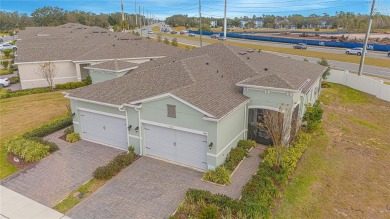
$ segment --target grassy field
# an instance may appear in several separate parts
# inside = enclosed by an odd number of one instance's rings
[[[0,100],[0,115],[1,119],[0,132],[0,179],[1,179],[17,171],[17,168],[7,163],[6,158],[7,154],[2,143],[12,137],[23,133],[31,129],[38,127],[44,123],[64,115],[67,111],[67,106],[69,102],[67,98],[66,100],[60,92],[53,92],[51,93],[44,93],[4,99]]]
[[[279,207],[274,213],[274,218],[338,218],[342,217],[357,218],[389,218],[390,214],[389,207],[389,189],[390,175],[388,170],[390,165],[390,137],[389,133],[390,127],[390,103],[378,99],[374,97],[343,86],[332,84],[331,88],[325,89],[321,96],[321,100],[324,110],[323,131],[316,134],[314,143],[306,151],[297,168],[291,183],[286,187],[283,199]]]
[[[255,45],[235,42],[227,41],[225,43],[241,47],[255,49],[259,49],[263,50],[276,52],[280,53],[296,55],[317,58],[324,58],[330,60],[340,61],[345,62],[356,63],[356,64],[360,63],[360,57],[358,56],[347,55],[313,51],[305,50],[299,50],[291,48],[284,48],[269,46],[259,45]],[[390,68],[390,63],[388,59],[381,59],[369,57],[365,57],[365,64],[374,66]],[[221,43],[222,41],[212,39],[208,36],[204,36],[202,41],[209,43]],[[199,37],[192,37],[181,35],[173,35],[177,38],[199,41]],[[173,36],[172,34],[163,33],[162,36]]]

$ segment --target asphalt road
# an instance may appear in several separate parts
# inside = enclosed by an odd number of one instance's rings
[[[390,80],[390,68],[385,68],[365,65],[363,69],[363,74],[385,78]],[[344,70],[348,70],[351,72],[358,72],[359,66],[358,64],[338,61],[327,60],[331,67]],[[232,39],[228,39],[228,40],[242,43],[262,45],[275,46],[277,45],[282,47],[291,48],[291,44],[277,43],[261,41],[243,40]],[[316,63],[320,60],[316,58],[279,53],[266,51],[277,55],[285,57],[289,57],[298,60],[302,60],[306,59],[312,63]],[[324,52],[345,54],[345,49],[339,49],[327,47],[317,47],[319,48],[308,47],[309,50]],[[200,42],[198,40],[200,35],[196,35],[193,40],[177,38],[178,42],[191,45],[200,46]],[[388,58],[386,53],[382,52],[377,52],[369,51],[368,54],[369,57],[378,58],[389,59],[390,64],[390,58]],[[152,29],[153,26],[147,26],[143,31],[143,35],[148,35],[147,32]],[[170,40],[175,38],[175,34],[164,36]],[[156,34],[149,34],[150,37],[156,37]],[[211,43],[204,43],[203,41],[203,45],[207,45]],[[208,36],[203,36],[206,38],[211,38]]]

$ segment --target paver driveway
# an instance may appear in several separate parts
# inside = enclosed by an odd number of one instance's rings
[[[38,202],[49,207],[54,206],[69,195],[73,191],[92,178],[92,172],[99,166],[107,164],[114,156],[124,151],[81,140],[75,143],[71,144],[57,138],[64,133],[62,130],[49,136],[44,139],[54,142],[59,146],[60,150],[45,158],[35,165],[19,172],[1,181],[1,185],[21,194]]]
[[[123,218],[143,218],[141,219],[155,218],[160,219],[167,218],[172,214],[183,199],[186,192],[189,188],[208,190],[214,193],[220,193],[225,194],[233,198],[240,198],[242,187],[251,177],[256,171],[261,160],[258,155],[264,150],[255,148],[251,152],[251,157],[244,160],[232,178],[232,183],[228,186],[224,187],[215,185],[200,180],[204,173],[195,170],[144,156],[137,160],[106,184],[66,214],[72,218],[79,219],[102,218],[100,219],[114,218],[118,219]]]

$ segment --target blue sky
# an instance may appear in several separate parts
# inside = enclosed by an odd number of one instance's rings
[[[260,16],[263,14],[288,15],[296,13],[305,15],[326,13],[333,15],[337,11],[351,11],[357,13],[369,14],[371,0],[234,0],[236,1],[228,0],[228,17],[253,16],[253,15]],[[80,10],[97,13],[108,13],[120,11],[120,0],[0,0],[0,10],[23,12],[29,14],[37,8],[48,6],[57,6],[66,10]],[[190,16],[197,16],[198,12],[198,0],[137,0],[137,10],[139,5],[147,11],[162,19],[173,14],[187,14]],[[202,16],[223,17],[223,4],[224,0],[202,0]],[[390,0],[377,0],[377,11],[383,14],[390,15]],[[134,0],[124,0],[125,11],[129,13],[134,13],[135,7]]]

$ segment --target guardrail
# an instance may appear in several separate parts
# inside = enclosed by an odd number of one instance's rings
[[[275,37],[261,36],[257,36],[245,34],[231,33],[227,33],[227,37],[234,38],[238,38],[250,40],[267,41],[285,43],[295,44],[300,43],[306,43],[307,45],[320,46],[335,47],[344,48],[348,48],[363,47],[363,43],[345,42],[340,42],[326,41],[306,39],[297,39],[289,38]],[[374,44],[368,44],[367,47],[368,50],[379,51],[390,51],[390,45]],[[222,35],[222,33],[206,32],[202,32],[203,35],[207,35],[218,34]],[[189,33],[199,34],[199,31],[194,31],[190,30]]]

